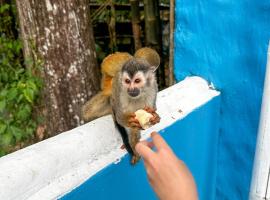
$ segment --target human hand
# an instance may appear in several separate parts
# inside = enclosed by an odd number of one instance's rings
[[[144,163],[149,181],[151,185],[158,197],[162,200],[198,200],[196,185],[192,175],[184,163],[176,157],[172,150],[161,136],[154,131],[151,135],[153,142],[148,142],[144,141],[137,144],[135,148],[138,153],[143,157]],[[154,145],[157,150],[156,152],[151,149]]]

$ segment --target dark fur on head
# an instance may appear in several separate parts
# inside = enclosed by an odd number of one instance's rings
[[[136,59],[134,58],[129,60],[123,65],[122,70],[122,72],[127,72],[130,77],[132,77],[139,71],[143,71],[141,72],[146,73],[151,67],[149,63],[144,59],[136,58]]]

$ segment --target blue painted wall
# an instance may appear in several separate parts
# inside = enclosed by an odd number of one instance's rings
[[[218,153],[218,166],[216,192],[216,199],[226,199],[233,200],[248,199],[248,194],[250,183],[260,109],[266,61],[267,47],[268,41],[270,37],[270,0],[176,0],[176,19],[175,42],[175,75],[178,82],[188,75],[199,75],[212,82],[222,92],[221,104],[220,133],[220,137]]]
[[[197,184],[200,200],[214,200],[215,196],[215,189],[217,156],[219,117],[220,97],[216,97],[208,103],[192,113],[182,120],[178,121],[171,126],[160,132],[178,156],[185,161],[185,162],[191,170],[195,178]],[[91,199],[106,200],[110,199],[125,200],[148,200],[157,199],[148,182],[142,161],[135,166],[131,166],[129,163],[130,157],[126,156],[117,164],[112,164],[95,175],[85,182],[80,186],[68,194],[61,198],[61,200],[86,200]]]

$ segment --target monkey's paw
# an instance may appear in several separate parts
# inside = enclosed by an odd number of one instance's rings
[[[149,107],[145,107],[144,110],[147,111],[147,112],[152,114],[153,116],[150,120],[150,121],[152,125],[156,124],[160,122],[160,118],[158,114],[156,113],[156,109],[151,108]]]
[[[137,116],[135,114],[131,114],[129,117],[127,125],[128,125],[128,127],[135,129],[142,129],[142,128],[138,120],[135,118]]]
[[[138,155],[133,155],[131,159],[131,164],[134,165],[140,160],[140,156]]]

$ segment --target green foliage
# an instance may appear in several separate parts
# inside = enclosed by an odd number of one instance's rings
[[[14,5],[4,4],[0,6],[0,82],[0,157],[12,149],[12,146],[32,137],[37,127],[37,120],[33,118],[33,109],[38,98],[42,86],[41,79],[33,74],[38,71],[38,66],[35,64],[27,64],[23,62],[22,50],[22,46],[21,42],[12,30],[16,30],[16,23],[14,24],[15,17],[13,8]]]

